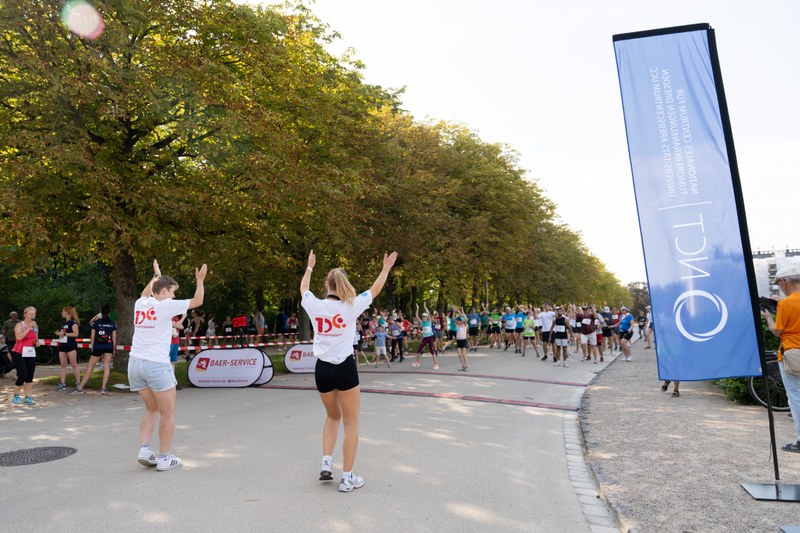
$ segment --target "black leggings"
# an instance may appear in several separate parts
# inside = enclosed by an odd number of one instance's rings
[[[391,355],[393,358],[396,357],[396,352],[399,347],[399,353],[400,357],[403,357],[403,339],[404,338],[401,337],[392,339],[391,344]]]
[[[21,386],[25,383],[32,383],[36,365],[35,357],[24,357],[20,354],[12,351],[12,359],[15,370],[16,370],[17,378],[15,382],[15,386]]]

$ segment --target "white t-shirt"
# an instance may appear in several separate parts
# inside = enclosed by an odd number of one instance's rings
[[[541,320],[542,324],[543,331],[548,332],[550,331],[551,327],[556,315],[554,311],[543,311],[539,313],[539,319]]]
[[[356,329],[356,321],[363,311],[369,308],[372,302],[372,296],[370,291],[366,291],[358,295],[351,304],[336,300],[326,299],[322,300],[315,297],[311,291],[306,291],[303,295],[301,304],[308,314],[314,330],[313,350],[316,357],[321,360],[334,364],[340,364],[353,354],[353,341]]]
[[[189,300],[183,300],[167,299],[159,301],[152,297],[141,297],[135,302],[134,329],[130,358],[166,363],[170,363],[169,356],[172,333],[172,317],[184,314],[188,311]]]

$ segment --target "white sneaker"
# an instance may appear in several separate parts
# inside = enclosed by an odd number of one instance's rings
[[[168,454],[164,457],[159,457],[157,463],[156,470],[160,472],[170,470],[182,466],[182,461],[178,458],[171,454]]]
[[[144,466],[150,467],[151,466],[156,466],[158,462],[157,458],[149,447],[142,447],[139,451],[137,461]]]
[[[348,477],[342,477],[338,490],[341,492],[350,492],[354,489],[361,488],[364,484],[364,480],[361,476],[352,475]]]
[[[562,365],[561,364],[559,361],[557,361],[553,363],[553,366],[557,367]]]
[[[324,481],[333,480],[332,471],[333,466],[332,464],[332,460],[330,459],[323,458],[320,467],[320,473],[319,480]]]
[[[568,362],[564,362],[562,366],[564,367],[568,367],[570,366],[566,363]]]

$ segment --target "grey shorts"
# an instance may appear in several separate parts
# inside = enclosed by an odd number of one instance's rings
[[[177,383],[174,372],[170,363],[162,363],[138,359],[130,358],[128,365],[128,379],[131,390],[135,392],[148,388],[155,392],[164,392],[176,387]]]

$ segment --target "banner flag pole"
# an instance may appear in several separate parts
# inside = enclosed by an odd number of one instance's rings
[[[613,37],[638,214],[656,334],[660,340],[657,352],[659,379],[675,381],[705,380],[763,375],[767,386],[765,350],[755,275],[739,175],[714,31],[708,23],[617,35]],[[740,484],[757,500],[800,501],[800,485],[781,484],[771,401],[767,390],[769,427],[774,470],[773,484]]]

